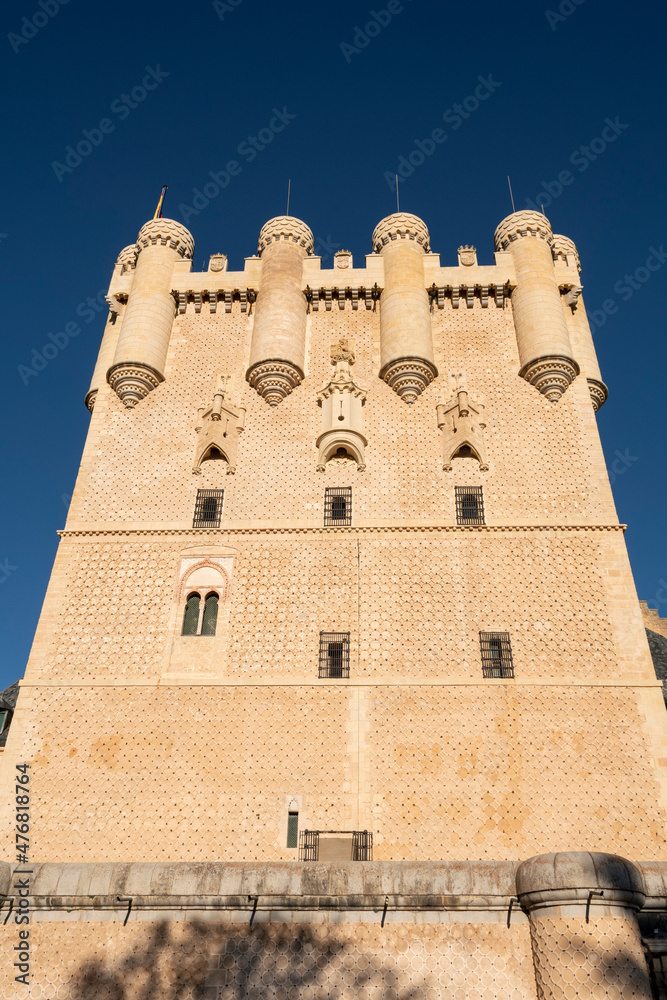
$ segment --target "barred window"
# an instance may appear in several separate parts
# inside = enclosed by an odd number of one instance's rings
[[[198,489],[197,493],[193,523],[193,527],[197,527],[212,528],[220,526],[223,502],[224,490],[206,490]]]
[[[352,507],[352,487],[326,487],[325,492],[324,521],[324,526],[338,526],[351,525]]]
[[[483,494],[482,487],[455,487],[455,491],[457,524],[462,525],[483,525],[485,522],[484,515]]]
[[[483,671],[483,676],[491,678],[514,678],[514,672],[509,632],[480,632],[480,643]]]
[[[373,833],[369,831],[321,831],[303,830],[299,836],[299,861],[322,861],[333,862],[360,861],[373,861]]]
[[[187,636],[192,636],[197,634],[199,622],[200,596],[198,593],[193,593],[188,596],[185,609],[182,630],[182,635]]]
[[[319,678],[349,678],[349,661],[350,633],[320,632],[319,659]]]
[[[298,848],[298,817],[299,815],[297,811],[289,811],[288,814],[287,839],[287,848]]]

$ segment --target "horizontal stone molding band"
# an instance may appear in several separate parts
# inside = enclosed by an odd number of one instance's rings
[[[592,531],[626,531],[627,524],[517,525],[450,525],[379,526],[339,527],[334,528],[301,526],[209,529],[175,528],[97,529],[61,529],[56,532],[60,538],[81,537],[157,535],[164,536],[189,536],[196,540],[204,536],[213,536],[221,540],[238,535],[258,535],[267,534],[276,535],[311,534],[330,537],[332,532],[344,533],[348,536],[410,532],[429,534],[438,533],[460,533],[479,532],[483,533],[552,531],[569,532]]]
[[[151,680],[132,681],[122,677],[108,677],[104,680],[86,681],[76,678],[60,681],[40,680],[19,682],[21,690],[28,689],[66,688],[70,689],[101,688],[121,689],[139,687],[182,687],[199,686],[253,688],[264,687],[279,688],[292,687],[317,689],[327,685],[348,688],[382,688],[386,687],[409,688],[445,688],[455,687],[506,686],[514,689],[523,687],[584,688],[625,688],[632,690],[651,688],[662,688],[662,681],[620,681],[601,678],[563,681],[547,677],[525,678],[474,678],[422,679],[390,680],[383,677],[354,679],[348,678],[294,678],[287,681],[260,678],[249,680],[236,680],[210,673],[204,674],[189,673],[180,675],[164,674]]]

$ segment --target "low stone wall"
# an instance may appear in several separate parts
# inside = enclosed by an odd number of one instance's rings
[[[34,864],[27,874],[10,865],[0,865],[0,890],[15,906],[0,936],[6,977],[0,988],[3,998],[54,997],[58,1000],[185,1000],[450,1000],[534,1000],[662,996],[661,963],[667,940],[667,863],[633,864],[612,855],[578,853],[540,856],[518,865],[512,862],[413,863],[409,862],[232,864]],[[13,979],[21,930],[29,929],[29,987]],[[30,925],[14,923],[21,910],[19,889],[29,879]]]

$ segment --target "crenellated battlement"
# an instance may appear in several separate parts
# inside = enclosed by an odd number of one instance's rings
[[[520,211],[509,216],[496,228],[494,263],[480,265],[475,246],[459,246],[455,265],[441,263],[441,254],[432,251],[428,227],[418,216],[396,212],[377,224],[371,238],[373,252],[365,256],[364,266],[355,268],[350,251],[338,251],[331,267],[322,268],[322,258],[314,254],[313,232],[303,221],[287,215],[268,220],[259,234],[258,253],[245,259],[243,271],[230,271],[226,254],[214,253],[206,271],[192,271],[193,237],[180,223],[166,219],[151,220],[141,229],[136,243],[120,251],[107,297],[117,325],[102,348],[86,404],[93,406],[101,378],[106,378],[130,408],[161,383],[174,316],[240,313],[253,321],[246,379],[274,407],[302,383],[307,349],[307,318],[313,314],[368,311],[380,314],[380,364],[377,374],[410,405],[439,376],[433,353],[432,316],[437,310],[511,307],[519,352],[517,373],[555,404],[581,371],[586,375],[594,410],[607,399],[581,297],[580,260],[573,240],[553,233],[549,221],[538,212]]]

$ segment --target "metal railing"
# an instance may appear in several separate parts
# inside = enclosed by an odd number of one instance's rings
[[[373,833],[367,830],[359,831],[339,831],[333,830],[319,831],[305,830],[300,832],[299,839],[299,861],[319,861],[320,836],[333,836],[337,837],[348,836],[352,837],[351,852],[351,861],[371,861],[373,853]]]

